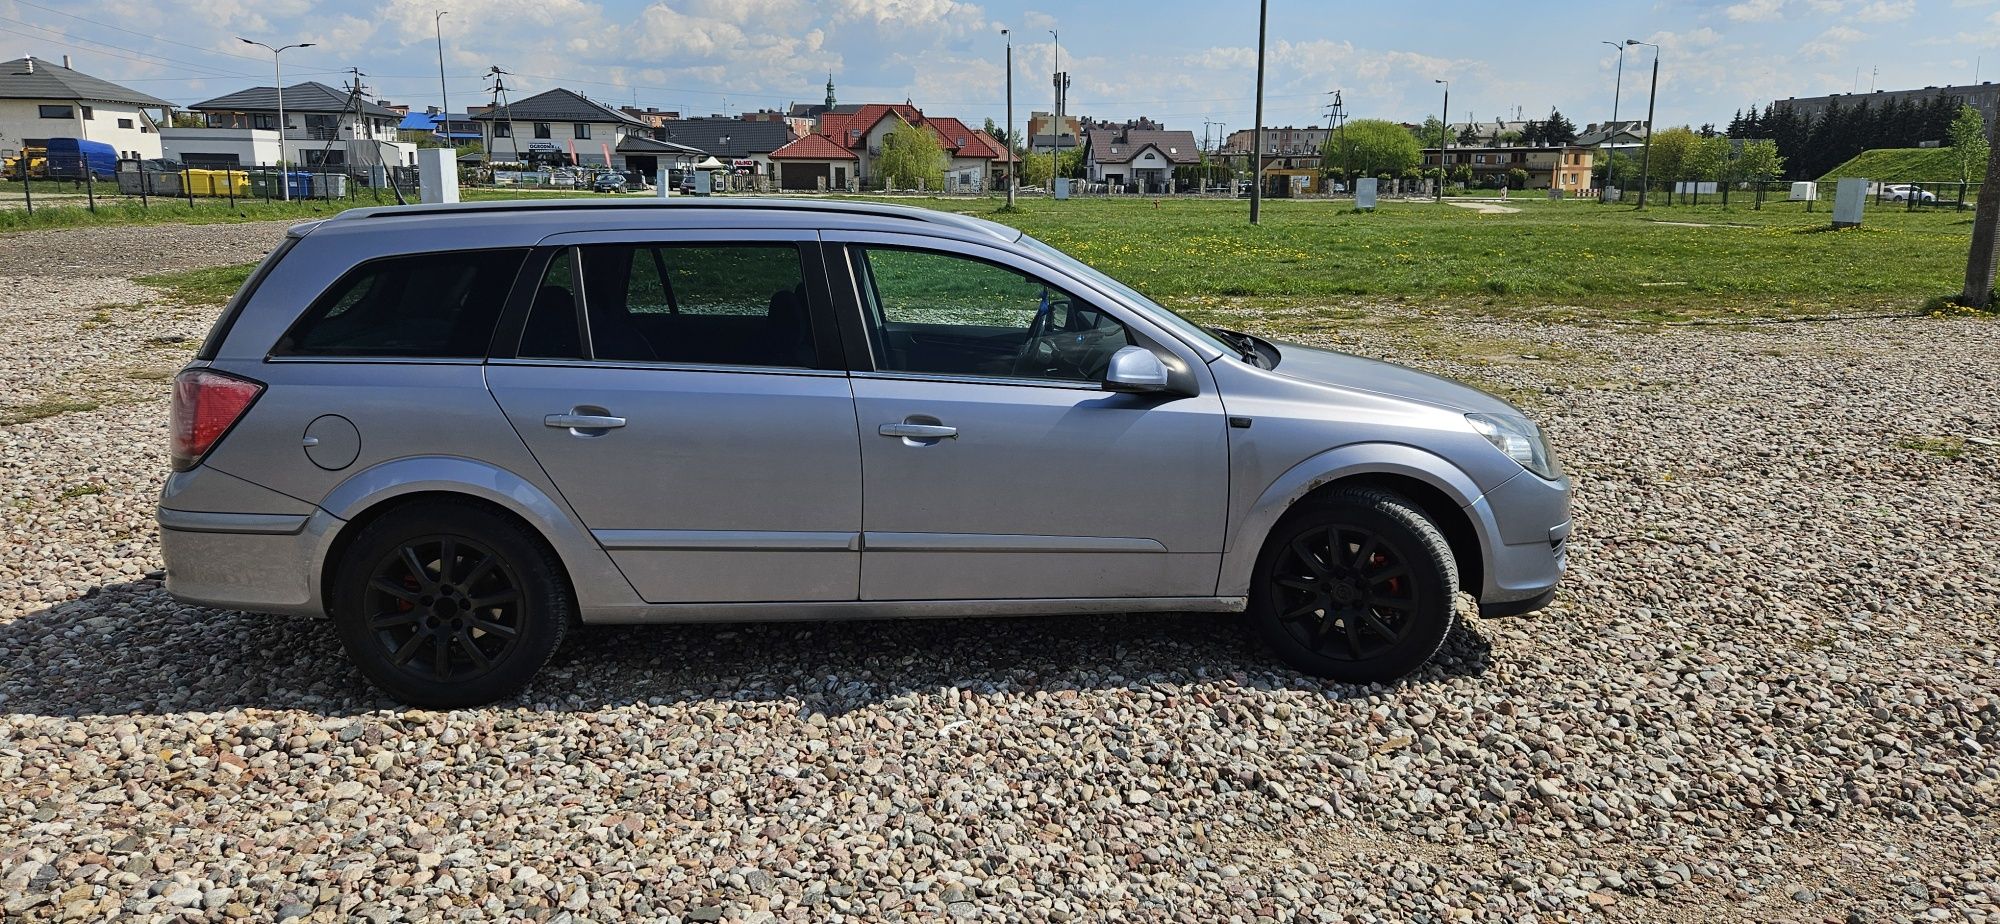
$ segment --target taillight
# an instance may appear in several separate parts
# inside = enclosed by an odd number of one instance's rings
[[[174,471],[185,471],[195,467],[259,396],[265,386],[260,383],[204,368],[184,370],[175,380],[171,408],[171,458]]]

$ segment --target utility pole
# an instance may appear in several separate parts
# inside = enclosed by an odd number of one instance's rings
[[[287,171],[286,141],[285,137],[286,125],[283,97],[281,62],[282,51],[298,48],[313,47],[315,43],[298,43],[276,47],[239,36],[239,41],[272,51],[274,59],[274,78],[278,116],[279,166],[281,174]],[[290,182],[288,176],[282,176],[280,184],[283,201],[290,201]]]
[[[508,103],[503,77],[510,74],[496,65],[490,67],[489,74],[493,79],[493,85],[489,88],[493,95],[493,105],[499,109],[507,112],[508,136],[516,161],[520,160],[520,150],[516,124],[511,112],[511,107]],[[488,143],[486,156],[489,170],[493,161],[494,146]]]
[[[1256,75],[1255,125],[1253,133],[1253,149],[1251,158],[1252,174],[1252,185],[1250,201],[1250,223],[1255,226],[1261,222],[1261,200],[1262,168],[1264,153],[1263,135],[1267,21],[1268,17],[1268,0],[1260,0],[1257,70]]]
[[[1060,43],[1058,30],[1050,29],[1050,33],[1054,43],[1054,123],[1051,160],[1051,175],[1049,181],[1051,199],[1055,198],[1056,179],[1058,175],[1061,149],[1062,119],[1062,74],[1060,66]]]
[[[1627,45],[1644,45],[1655,49],[1655,58],[1652,66],[1651,87],[1649,91],[1648,110],[1646,121],[1647,134],[1642,150],[1642,171],[1640,195],[1637,208],[1644,209],[1646,205],[1649,181],[1650,147],[1655,109],[1661,49],[1657,44],[1642,42],[1635,39],[1627,39]]]
[[[438,53],[442,115],[444,116],[445,144],[456,148],[451,132],[450,111],[446,81],[444,55],[442,45],[441,20],[449,11],[438,11],[434,21],[437,32],[437,49]]]
[[[1009,169],[1008,173],[1007,206],[1010,210],[1015,207],[1020,163],[1013,151],[1016,141],[1014,123],[1012,88],[1012,75],[1011,30],[1004,28],[1000,31],[1006,39],[1006,69],[1007,125],[1005,145]]]
[[[1206,164],[1205,162],[1203,192],[1206,193],[1208,187],[1213,184],[1213,174],[1214,164],[1219,146],[1219,141],[1210,141],[1215,137],[1211,130],[1222,123],[1212,120],[1204,120],[1204,138],[1203,147],[1206,154]]]
[[[1448,126],[1449,98],[1450,82],[1445,79],[1434,79],[1434,83],[1444,85],[1443,107],[1441,111],[1439,168],[1436,201],[1442,204],[1442,196],[1447,174]]]

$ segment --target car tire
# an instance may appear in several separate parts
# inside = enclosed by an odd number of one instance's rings
[[[487,704],[518,692],[538,673],[562,643],[575,611],[570,584],[559,560],[538,535],[509,517],[473,502],[421,501],[388,512],[370,524],[347,546],[334,577],[332,616],[336,630],[353,663],[378,689],[412,706],[445,709]]]
[[[1452,550],[1440,530],[1416,504],[1396,493],[1376,488],[1340,488],[1304,502],[1284,516],[1268,537],[1253,574],[1249,614],[1256,631],[1284,662],[1308,674],[1349,683],[1388,683],[1423,667],[1435,654],[1456,625],[1458,573]]]

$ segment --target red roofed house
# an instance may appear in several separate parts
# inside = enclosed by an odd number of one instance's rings
[[[948,158],[945,170],[947,186],[974,190],[990,188],[997,176],[1004,176],[1010,162],[1009,153],[998,140],[951,117],[929,117],[912,105],[906,104],[868,104],[851,113],[827,112],[821,116],[819,133],[808,135],[769,155],[780,167],[782,189],[814,189],[820,176],[826,178],[830,188],[844,188],[848,169],[864,182],[874,178],[873,165],[880,153],[883,138],[901,122],[931,129]]]

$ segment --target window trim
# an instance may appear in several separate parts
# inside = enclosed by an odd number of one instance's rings
[[[38,118],[45,119],[66,120],[75,118],[75,107],[67,104],[38,104]],[[61,114],[50,115],[50,110],[60,110]]]
[[[463,357],[384,354],[306,354],[279,352],[279,348],[318,310],[329,297],[357,274],[377,264],[410,258],[479,253],[517,253],[524,264],[532,255],[532,248],[516,246],[496,246],[401,252],[372,257],[350,266],[324,287],[290,321],[266,350],[263,362],[318,362],[476,365],[485,362],[485,355]],[[507,307],[513,299],[520,278],[518,270],[503,297],[501,310],[495,316],[494,328],[497,332],[506,316]],[[488,345],[484,353],[491,353],[490,334]]]

